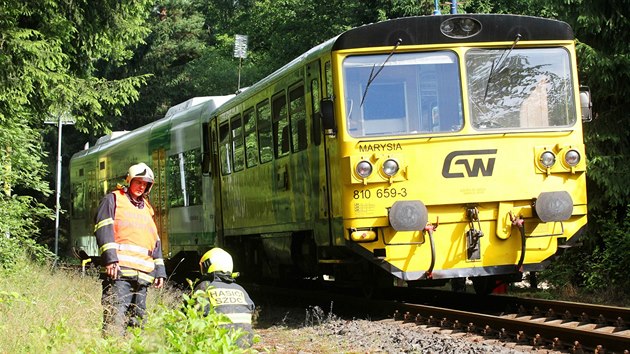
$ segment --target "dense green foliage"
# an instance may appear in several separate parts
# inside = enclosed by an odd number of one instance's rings
[[[161,117],[169,107],[191,97],[230,94],[242,87],[250,85],[313,46],[351,27],[395,17],[432,14],[433,0],[335,0],[324,2],[308,0],[165,0],[158,5],[144,0],[123,2],[38,0],[25,2],[10,0],[0,4],[0,78],[3,88],[0,93],[0,233],[23,239],[50,240],[50,208],[54,207],[50,191],[54,161],[50,156],[56,142],[56,127],[43,122],[69,111],[76,120],[75,128],[64,131],[64,162],[88,140],[93,141],[109,128],[129,130]],[[596,289],[612,284],[630,290],[630,281],[619,269],[628,250],[630,190],[624,183],[630,174],[628,113],[624,110],[630,91],[629,13],[630,1],[596,2],[581,0],[471,0],[459,3],[459,12],[512,13],[557,18],[573,25],[577,39],[580,83],[591,87],[596,118],[585,126],[588,160],[590,228],[581,249],[568,252],[548,277],[559,283],[573,283]],[[241,61],[233,56],[234,34],[249,35],[248,57]],[[62,195],[62,208],[67,209],[69,197],[66,186]],[[440,12],[449,13],[449,3],[443,3]],[[42,224],[46,233],[37,235]],[[42,218],[49,223],[37,224]]]
[[[144,22],[148,1],[131,1],[120,3],[81,1],[72,2],[45,0],[22,1],[10,0],[0,3],[0,78],[3,88],[0,93],[0,184],[3,192],[0,196],[0,233],[18,238],[38,236],[37,220],[51,213],[42,203],[51,192],[47,182],[46,147],[41,138],[43,131],[53,127],[44,125],[49,120],[55,122],[60,114],[70,114],[76,121],[76,128],[82,131],[90,129],[101,130],[112,124],[100,117],[121,114],[121,108],[138,98],[137,88],[147,79],[141,76],[109,79],[96,74],[96,66],[102,61],[121,66],[133,53],[133,49],[149,32]]]
[[[625,107],[630,95],[630,48],[627,44],[630,37],[629,1],[597,2],[582,0],[541,2],[548,13],[569,23],[575,31],[578,51],[578,66],[581,84],[589,86],[592,90],[595,117],[592,122],[585,124],[585,139],[588,157],[588,183],[589,231],[585,238],[583,247],[566,255],[571,259],[562,261],[571,275],[563,279],[564,283],[580,284],[591,290],[599,290],[612,287],[624,292],[630,291],[630,278],[626,277],[627,254],[630,249],[630,190],[626,185],[630,172],[630,165],[627,161],[630,153],[630,114]]]
[[[181,308],[160,304],[151,312],[143,329],[137,328],[131,330],[129,336],[123,342],[118,338],[113,338],[97,341],[95,345],[84,348],[85,353],[205,353],[240,353],[248,351],[238,347],[237,342],[244,332],[220,326],[219,323],[227,319],[223,316],[212,311],[205,317],[203,307],[210,303],[209,294],[199,291],[190,295],[183,294],[184,302]]]
[[[15,267],[10,270],[0,268],[0,334],[0,353],[238,353],[244,351],[237,347],[236,342],[243,333],[218,326],[219,320],[225,320],[215,313],[203,317],[203,306],[208,303],[208,294],[202,292],[188,295],[171,288],[157,290],[153,288],[149,289],[145,330],[133,329],[124,338],[116,337],[102,338],[101,333],[102,306],[100,302],[101,284],[93,271],[87,271],[93,276],[83,276],[75,271],[53,270],[43,265],[36,265],[28,260],[24,252],[13,252]]]

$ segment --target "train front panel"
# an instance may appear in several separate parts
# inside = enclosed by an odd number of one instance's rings
[[[339,124],[340,158],[337,168],[341,171],[344,236],[348,248],[405,281],[509,275],[542,268],[544,262],[557,253],[559,245],[570,245],[586,224],[586,164],[581,125],[575,52],[573,40],[528,32],[527,21],[518,17],[520,27],[500,38],[489,36],[424,44],[393,40],[391,45],[343,48],[333,52],[336,97],[335,118]],[[506,18],[477,16],[469,19],[479,30],[491,28],[497,21],[508,27]],[[442,27],[455,17],[441,16],[441,21],[431,20]]]

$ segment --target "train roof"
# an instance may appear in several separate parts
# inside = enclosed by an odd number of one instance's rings
[[[242,89],[235,98],[237,102],[241,102],[245,98],[255,94],[258,92],[257,88],[264,87],[283,75],[292,68],[305,62],[309,62],[320,56],[321,52],[330,51],[335,41],[340,36],[336,36],[312,48],[281,67],[261,80],[250,86]]]
[[[146,134],[169,123],[174,124],[181,120],[190,119],[190,114],[212,111],[219,107],[235,95],[226,95],[224,96],[205,96],[192,98],[170,108],[164,117],[153,122],[130,131],[116,131],[99,138],[94,146],[88,148],[73,154],[72,159],[88,155],[106,149],[111,146],[118,144],[119,142],[129,140],[140,135]]]
[[[402,45],[435,44],[469,42],[480,42],[513,41],[520,34],[520,40],[574,40],[574,35],[570,26],[566,23],[558,20],[527,16],[496,14],[457,14],[455,15],[441,15],[408,17],[389,20],[362,26],[346,31],[337,37],[332,49],[337,50],[366,47],[383,46],[394,46],[400,38]],[[476,20],[481,26],[481,30],[474,35],[461,38],[446,36],[440,29],[443,22],[454,18],[470,18]]]

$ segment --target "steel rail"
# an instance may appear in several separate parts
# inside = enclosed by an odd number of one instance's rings
[[[592,328],[581,329],[580,326],[572,327],[522,318],[510,318],[437,307],[426,305],[421,305],[405,303],[401,303],[397,306],[399,313],[408,313],[405,319],[409,321],[422,322],[430,318],[439,319],[443,324],[445,319],[447,323],[459,323],[469,327],[472,322],[474,328],[489,334],[494,333],[498,335],[507,333],[518,340],[531,339],[530,344],[535,345],[551,344],[557,346],[571,347],[576,345],[593,350],[602,347],[609,353],[613,352],[622,353],[630,348],[630,336],[625,331],[614,333],[609,333],[590,329]]]

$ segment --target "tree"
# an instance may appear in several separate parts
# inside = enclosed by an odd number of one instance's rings
[[[630,95],[630,48],[626,45],[630,38],[629,0],[609,2],[593,2],[581,0],[548,2],[537,0],[553,16],[569,23],[576,32],[580,83],[589,86],[592,92],[595,119],[585,125],[585,140],[588,156],[588,183],[589,232],[580,254],[573,254],[573,269],[578,269],[576,279],[591,289],[608,288],[611,283],[623,291],[630,289],[630,280],[619,269],[625,266],[630,239],[630,190],[626,185],[630,170],[630,165],[627,161],[630,156],[630,116],[626,111]]]
[[[76,128],[83,131],[93,130],[98,131],[106,130],[109,124],[98,118],[107,113],[119,114],[122,106],[138,98],[137,90],[146,80],[145,76],[127,77],[111,81],[97,75],[97,66],[104,61],[120,66],[131,56],[133,47],[139,43],[148,31],[143,22],[148,13],[150,1],[113,2],[36,0],[28,1],[7,0],[0,5],[0,75],[3,89],[0,93],[0,181],[3,192],[0,198],[0,231],[16,240],[38,234],[36,219],[50,215],[50,211],[38,200],[50,194],[50,189],[46,180],[47,168],[43,162],[47,155],[42,135],[46,128],[43,122],[63,112],[69,112],[76,120]]]

